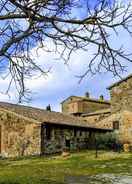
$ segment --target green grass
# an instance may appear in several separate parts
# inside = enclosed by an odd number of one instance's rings
[[[84,176],[100,174],[121,174],[132,175],[132,154],[130,153],[122,153],[104,152],[100,152],[99,156],[96,160],[95,157],[95,153],[92,151],[87,151],[83,152],[70,154],[72,155],[64,159],[62,156],[42,157],[27,158],[19,159],[12,159],[0,160],[0,184],[63,184],[64,182],[64,178],[67,176]]]

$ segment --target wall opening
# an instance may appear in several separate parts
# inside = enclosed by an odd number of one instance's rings
[[[69,148],[70,148],[70,140],[67,140],[66,138],[65,144],[66,142],[66,147]]]
[[[45,151],[45,125],[43,123],[41,126],[41,154],[43,155]]]
[[[115,130],[119,130],[119,121],[114,121],[113,124],[113,129]]]

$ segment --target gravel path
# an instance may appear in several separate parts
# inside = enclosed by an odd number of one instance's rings
[[[106,174],[102,174],[104,175],[87,176],[69,176],[65,177],[65,183],[68,184],[132,184],[132,176],[122,175]]]

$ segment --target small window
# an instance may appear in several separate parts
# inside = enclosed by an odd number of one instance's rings
[[[118,130],[119,130],[119,121],[114,121],[113,124],[113,129]]]
[[[80,131],[80,136],[82,136],[82,131]]]

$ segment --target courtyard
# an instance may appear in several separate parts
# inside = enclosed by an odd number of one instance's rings
[[[113,184],[132,184],[132,153],[122,153],[108,152],[100,151],[98,157],[99,158],[95,158],[95,151],[82,151],[84,152],[74,153],[67,157],[63,157],[58,155],[57,156],[39,157],[31,157],[8,159],[0,159],[0,184],[58,184],[108,184],[106,183]]]

